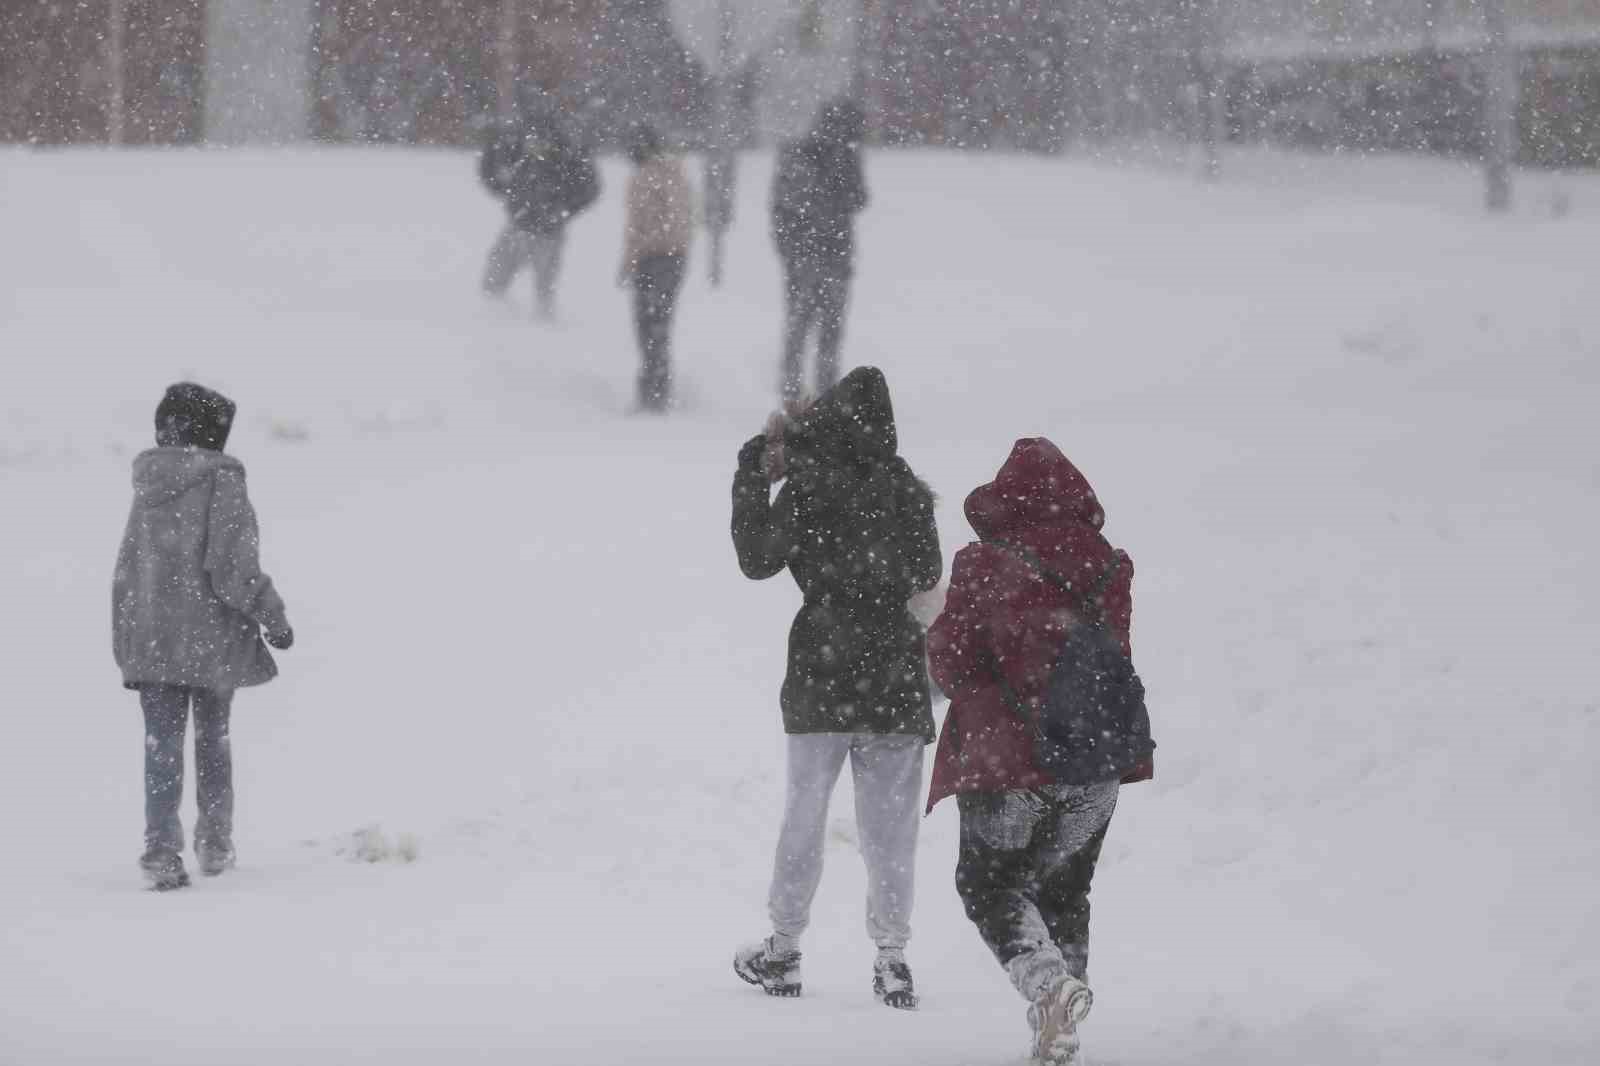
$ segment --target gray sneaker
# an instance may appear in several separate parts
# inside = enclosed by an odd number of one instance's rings
[[[198,864],[201,874],[207,877],[214,877],[234,868],[236,861],[236,852],[231,844],[224,845],[203,845],[196,848]]]
[[[875,997],[882,1003],[893,1008],[905,1010],[916,1010],[919,1001],[914,989],[912,974],[902,956],[880,954],[874,965],[873,989]]]
[[[167,891],[186,887],[191,883],[180,856],[172,852],[151,850],[146,852],[140,859],[139,865],[149,888],[155,891]]]
[[[778,953],[773,951],[771,937],[764,941],[739,949],[734,956],[734,968],[737,975],[748,983],[760,986],[769,995],[779,997],[798,997],[801,993],[800,952]]]
[[[1029,1008],[1028,1019],[1035,1033],[1033,1066],[1082,1066],[1081,1046],[1076,1027],[1089,1015],[1093,998],[1088,985],[1068,975],[1055,983]]]

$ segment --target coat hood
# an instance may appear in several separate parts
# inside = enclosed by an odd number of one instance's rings
[[[785,435],[785,446],[791,462],[809,459],[869,463],[893,458],[898,452],[897,433],[889,390],[883,373],[875,367],[859,367],[848,374],[796,419]]]
[[[1082,524],[1097,532],[1104,524],[1104,513],[1089,482],[1049,439],[1040,437],[1019,439],[994,480],[972,491],[965,502],[965,513],[974,530],[984,539],[998,538],[1042,525]]]
[[[132,481],[135,492],[135,506],[146,508],[164,505],[176,499],[220,470],[229,469],[243,473],[244,467],[240,461],[223,453],[201,448],[172,446],[160,447],[143,452],[134,460]]]
[[[219,393],[191,382],[180,382],[167,389],[155,413],[156,443],[161,446],[199,446],[220,452],[224,450],[237,410],[236,403]]]

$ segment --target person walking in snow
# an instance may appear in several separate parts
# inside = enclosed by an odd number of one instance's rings
[[[126,688],[138,691],[145,721],[145,849],[139,864],[150,886],[163,891],[190,883],[181,856],[185,842],[179,810],[183,789],[185,730],[192,711],[195,722],[199,817],[193,838],[200,871],[212,877],[234,866],[232,768],[229,723],[234,691],[271,680],[278,670],[265,644],[286,651],[294,640],[281,597],[258,563],[258,521],[247,494],[244,465],[223,451],[237,409],[232,401],[199,385],[182,383],[169,387],[155,412],[156,446],[133,460],[134,497],[113,578],[113,651]]]
[[[542,320],[553,318],[556,286],[569,222],[597,199],[601,186],[593,158],[572,142],[552,116],[539,115],[523,130],[505,123],[492,131],[480,156],[479,173],[484,185],[505,202],[508,219],[488,255],[483,281],[486,294],[503,296],[522,267],[531,265],[534,281],[535,311]]]
[[[900,456],[887,381],[877,368],[857,368],[806,411],[785,423],[780,415],[740,449],[733,485],[732,537],[743,573],[764,580],[787,568],[805,597],[788,635],[788,667],[780,698],[787,743],[787,795],[768,902],[773,935],[735,953],[737,976],[779,997],[801,994],[800,942],[821,876],[828,802],[845,760],[851,760],[861,849],[868,871],[867,928],[878,949],[872,979],[876,997],[892,1007],[910,1009],[918,1002],[904,952],[909,941],[924,748],[934,737],[922,625],[906,609],[909,598],[938,584],[942,563],[931,492]],[[784,481],[774,500],[769,486]]]
[[[868,198],[860,150],[865,118],[859,106],[845,99],[828,104],[807,136],[784,147],[778,161],[772,195],[772,235],[783,266],[785,313],[780,391],[785,402],[793,402],[805,392],[804,353],[810,333],[817,335],[816,392],[827,390],[838,379],[844,320],[854,268],[854,216],[866,206]]]
[[[623,256],[618,275],[619,286],[632,288],[634,321],[641,362],[637,385],[637,408],[649,412],[664,412],[672,401],[671,332],[678,296],[684,281],[687,258],[693,232],[693,203],[690,183],[681,161],[665,152],[658,132],[644,124],[631,133],[627,151],[636,168],[627,189]]]
[[[969,494],[964,511],[980,539],[955,556],[945,607],[928,633],[929,661],[934,680],[952,699],[937,750],[928,808],[955,794],[960,810],[960,847],[956,881],[967,914],[1029,1005],[1036,1063],[1058,1066],[1078,1062],[1077,1026],[1092,1003],[1087,982],[1090,884],[1121,785],[1149,779],[1153,771],[1153,749],[1140,686],[1138,709],[1124,720],[1105,721],[1074,713],[1068,734],[1096,738],[1073,756],[1082,769],[1050,771],[1042,767],[1037,728],[1048,688],[1060,683],[1061,652],[1070,635],[1089,636],[1077,626],[1099,626],[1110,655],[1130,657],[1132,560],[1103,537],[1104,512],[1087,480],[1049,439],[1018,439],[996,479]]]

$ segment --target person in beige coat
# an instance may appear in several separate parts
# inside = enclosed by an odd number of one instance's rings
[[[670,334],[678,296],[684,280],[687,257],[693,231],[692,195],[688,177],[680,160],[664,153],[659,134],[650,126],[640,126],[629,139],[628,154],[636,168],[627,188],[625,242],[618,284],[634,288],[634,319],[642,363],[638,381],[638,408],[645,411],[665,411],[671,404]]]

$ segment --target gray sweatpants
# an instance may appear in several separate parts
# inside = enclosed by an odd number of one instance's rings
[[[184,836],[180,812],[184,773],[184,740],[191,707],[195,723],[195,758],[199,814],[195,834],[196,849],[231,849],[234,799],[229,725],[232,692],[176,685],[144,684],[139,691],[145,722],[146,853],[177,856],[184,848]]]
[[[847,756],[851,761],[860,845],[868,876],[866,931],[881,949],[901,949],[908,943],[914,892],[915,855],[920,816],[924,740],[915,736],[869,734],[821,733],[792,735],[787,738],[787,798],[769,898],[769,913],[775,933],[797,940],[809,924],[810,908],[821,879],[829,799]]]
[[[492,295],[503,296],[510,286],[516,274],[525,266],[531,266],[534,279],[535,310],[542,317],[548,317],[553,313],[555,288],[563,251],[565,234],[564,228],[542,234],[531,234],[509,223],[501,231],[491,249],[486,263],[483,281],[484,291]]]

